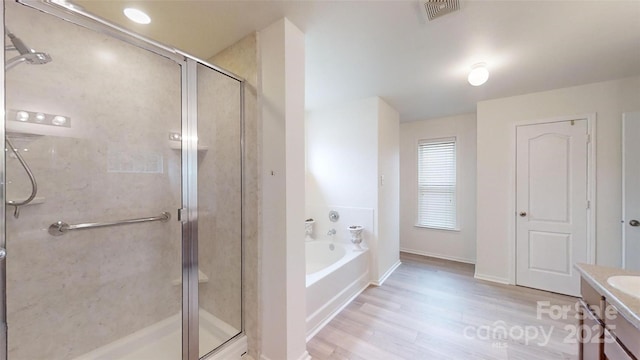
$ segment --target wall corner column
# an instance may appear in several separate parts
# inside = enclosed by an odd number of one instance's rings
[[[261,226],[262,230],[262,269],[261,360],[305,360],[310,358],[306,350],[306,301],[304,231],[305,210],[304,87],[304,34],[287,19],[282,19],[259,32],[261,120],[262,184]]]

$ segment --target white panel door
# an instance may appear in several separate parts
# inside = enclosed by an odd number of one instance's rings
[[[633,270],[640,271],[640,112],[623,113],[623,218],[623,232],[624,264],[625,268]]]
[[[516,269],[516,283],[520,285],[564,294],[579,295],[579,276],[573,266],[576,262],[587,262],[587,120],[576,120],[521,126],[517,127],[517,174]]]

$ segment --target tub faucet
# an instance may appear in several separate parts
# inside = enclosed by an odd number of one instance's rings
[[[327,234],[329,236],[335,236],[336,234],[336,230],[334,229],[330,229]]]

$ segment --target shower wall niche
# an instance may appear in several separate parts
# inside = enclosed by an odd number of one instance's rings
[[[214,352],[219,346],[242,333],[242,178],[241,155],[242,120],[241,105],[242,82],[205,65],[198,65],[197,74],[187,75],[186,58],[168,57],[9,0],[5,3],[5,26],[31,46],[50,55],[53,61],[40,65],[24,63],[6,71],[6,113],[5,128],[8,136],[32,170],[39,186],[36,200],[20,209],[19,217],[14,217],[12,206],[6,207],[6,287],[8,338],[8,359],[194,359]],[[11,151],[5,151],[6,201],[27,198],[31,188],[25,171]],[[46,229],[59,220],[73,225],[159,216],[165,211],[172,215],[170,220],[67,231],[63,236],[52,236]],[[17,119],[16,111],[61,115],[70,121],[70,127],[58,127]],[[188,75],[198,80],[197,112],[189,112],[185,105],[196,92],[185,92]],[[188,151],[183,144],[200,137],[199,151]],[[191,170],[186,164],[197,157],[197,168]],[[199,270],[198,280],[189,275],[194,268]],[[188,199],[197,196],[197,209]],[[199,345],[198,351],[192,351],[193,344]]]

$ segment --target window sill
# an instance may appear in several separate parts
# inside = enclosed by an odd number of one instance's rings
[[[423,225],[415,224],[414,227],[426,229],[435,230],[447,231],[456,232],[460,232],[460,229],[458,228],[443,228],[427,226]]]

